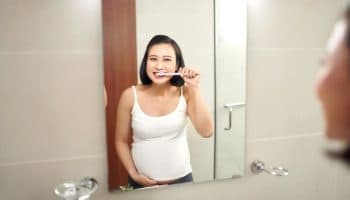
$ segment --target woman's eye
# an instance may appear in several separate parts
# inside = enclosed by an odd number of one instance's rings
[[[172,60],[170,59],[164,59],[164,61],[169,62]]]
[[[156,58],[149,58],[149,60],[154,61],[156,61]]]

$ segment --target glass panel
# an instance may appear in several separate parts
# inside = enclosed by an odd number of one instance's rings
[[[215,156],[215,179],[229,178],[233,176],[242,176],[244,173],[244,155],[245,133],[245,120],[246,72],[246,55],[247,21],[247,5],[245,0],[215,0],[215,31],[216,35],[215,39],[216,73],[216,129]],[[229,106],[225,107],[226,104],[233,104]],[[231,111],[231,123],[229,115]]]

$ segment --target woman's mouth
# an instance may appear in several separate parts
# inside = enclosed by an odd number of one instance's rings
[[[153,72],[154,76],[158,78],[166,77],[165,76],[166,72],[162,71],[156,71],[158,72]]]

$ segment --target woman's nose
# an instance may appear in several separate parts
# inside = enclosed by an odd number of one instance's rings
[[[158,70],[160,70],[164,69],[164,67],[161,62],[158,62],[156,66],[157,71]]]

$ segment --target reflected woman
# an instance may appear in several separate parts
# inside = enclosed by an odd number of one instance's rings
[[[200,91],[200,73],[194,69],[185,66],[183,57],[180,48],[174,40],[164,35],[156,35],[150,41],[147,46],[140,68],[140,77],[142,84],[127,88],[122,94],[119,102],[117,114],[116,147],[117,153],[123,165],[126,169],[129,175],[129,185],[135,188],[140,188],[149,186],[180,183],[189,182],[193,182],[186,131],[187,117],[189,117],[197,132],[204,137],[211,137],[213,130],[213,121],[207,105]],[[129,135],[133,133],[133,141],[130,149],[128,143]]]
[[[321,69],[318,77],[316,89],[317,93],[322,105],[326,127],[325,128],[326,135],[331,139],[340,140],[346,142],[347,148],[342,153],[333,153],[333,156],[341,157],[350,164],[350,7],[348,4],[346,11],[342,20],[337,23],[331,36],[326,50],[325,67]]]

